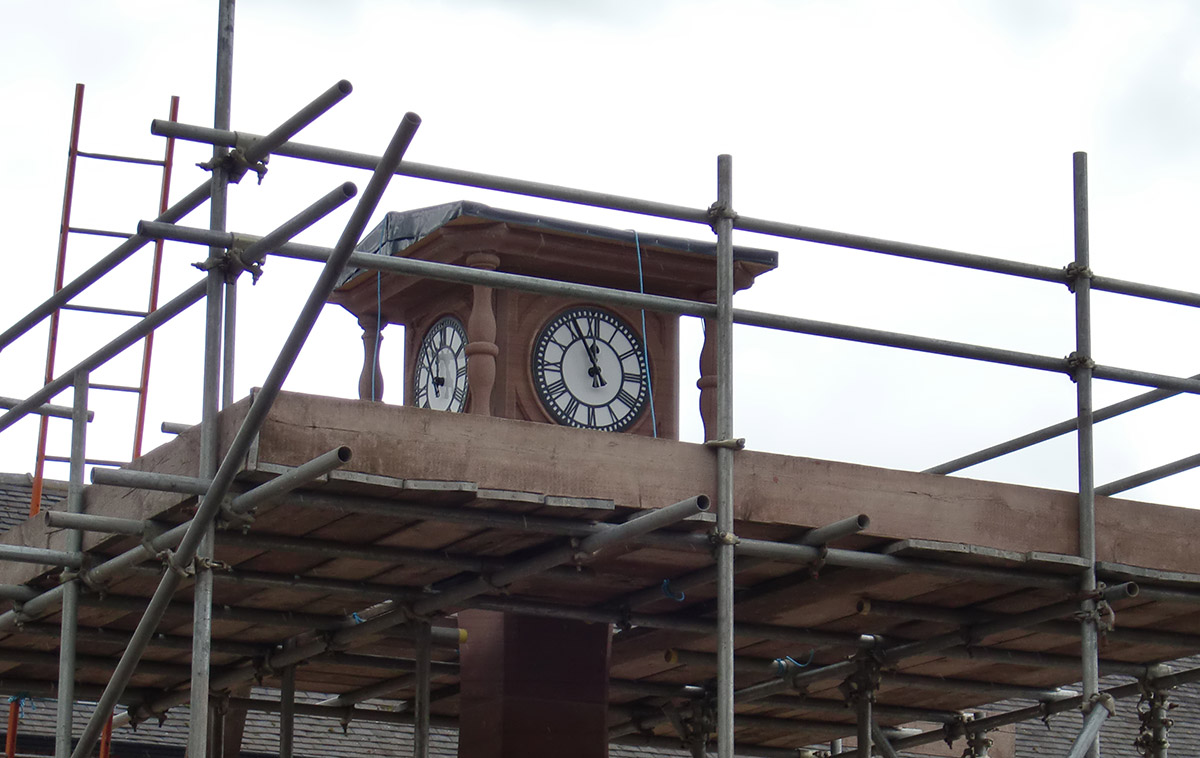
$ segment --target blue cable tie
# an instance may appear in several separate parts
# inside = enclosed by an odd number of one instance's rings
[[[808,659],[804,663],[800,663],[790,656],[786,656],[786,660],[799,668],[804,668],[811,664],[814,657],[815,649],[810,649]]]
[[[683,602],[686,596],[684,592],[681,591],[677,593],[672,590],[670,586],[670,579],[664,579],[661,586],[664,595],[678,602]]]
[[[352,612],[351,616],[357,625],[358,624],[364,623],[365,620],[356,612]]]

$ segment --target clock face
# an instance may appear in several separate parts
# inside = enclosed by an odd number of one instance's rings
[[[624,431],[639,417],[647,403],[649,394],[645,351],[639,335],[616,314],[594,307],[576,307],[561,313],[544,326],[536,339],[531,360],[532,374],[539,399],[549,414],[561,425],[609,431]]]
[[[426,333],[419,348],[414,376],[414,403],[419,407],[460,412],[464,410],[467,396],[467,362],[465,353],[466,333],[461,321],[451,316],[447,316],[438,320]]]

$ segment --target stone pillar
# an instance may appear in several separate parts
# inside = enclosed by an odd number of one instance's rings
[[[717,438],[716,414],[717,378],[716,323],[715,319],[704,319],[705,333],[699,361],[700,375],[696,385],[700,391],[700,413],[704,428],[704,441],[711,441]],[[734,262],[733,283],[735,293],[753,285],[754,277],[745,270],[740,263]],[[703,302],[716,303],[716,290],[708,290],[699,295]]]
[[[700,393],[699,407],[704,430],[704,441],[717,439],[716,409],[717,401],[717,360],[716,339],[717,325],[715,319],[704,319],[704,339],[699,360],[700,375],[696,383]],[[702,294],[701,299],[707,302],[714,302],[716,294],[714,290]]]
[[[607,692],[611,626],[478,610],[460,611],[457,622],[468,633],[460,655],[460,711],[459,758],[607,758]]]
[[[473,302],[467,325],[467,344],[464,350],[467,357],[467,374],[470,396],[469,413],[492,416],[492,394],[496,377],[496,360],[500,350],[495,342],[497,331],[492,288],[477,285],[473,287]],[[499,257],[492,253],[478,252],[468,255],[465,262],[467,266],[484,270],[495,270],[499,264]]]
[[[365,314],[358,319],[359,326],[363,329],[364,357],[364,363],[359,382],[358,389],[360,399],[377,401],[382,399],[384,386],[382,370],[379,365],[378,356],[378,349],[382,339],[382,331],[386,324],[381,318],[379,314]]]

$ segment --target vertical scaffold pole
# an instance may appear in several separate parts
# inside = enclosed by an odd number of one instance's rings
[[[210,520],[199,545],[196,555],[193,606],[193,640],[188,755],[198,758],[207,758],[209,751],[211,640],[213,579],[211,567],[206,560],[213,556],[214,526]],[[222,315],[225,273],[221,266],[212,266],[207,275],[206,322],[203,374],[200,464],[199,477],[213,479],[219,464],[217,416],[220,405]],[[214,126],[221,130],[230,126],[235,0],[221,0],[219,7],[215,94],[214,99]],[[210,208],[210,229],[224,232],[226,223],[229,174],[223,160],[228,150],[214,146]],[[210,248],[210,262],[225,252],[219,248]]]
[[[214,128],[226,130],[231,128],[232,79],[235,0],[221,0],[214,120]],[[224,283],[224,310],[221,371],[221,393],[220,408],[232,404],[234,388],[236,308],[237,304],[237,277],[228,277]],[[211,208],[210,228],[215,231],[225,231],[226,225],[229,172],[224,165],[217,166],[218,160],[229,152],[226,148],[214,147],[214,189]],[[211,254],[220,254],[220,249],[213,249]]]
[[[279,758],[292,758],[293,754],[295,710],[295,666],[286,666],[281,675],[280,700],[280,721]]]
[[[414,739],[413,758],[429,758],[429,744],[432,636],[431,624],[427,621],[422,621],[417,623],[416,634],[415,677],[416,683],[414,717]]]
[[[1078,423],[1077,446],[1079,494],[1079,553],[1086,563],[1081,582],[1081,592],[1089,597],[1083,601],[1081,627],[1081,662],[1084,708],[1085,713],[1096,707],[1099,688],[1098,638],[1095,601],[1089,598],[1097,587],[1095,564],[1096,559],[1092,371],[1094,364],[1092,357],[1090,292],[1091,275],[1090,258],[1087,157],[1085,152],[1075,152],[1073,160],[1074,234],[1075,258],[1069,272],[1075,295],[1076,349],[1071,357],[1077,391],[1077,413]],[[1099,758],[1099,739],[1098,735],[1086,752],[1089,758]]]
[[[716,444],[717,478],[717,528],[720,538],[717,549],[718,587],[717,651],[718,655],[717,714],[718,758],[734,758],[734,659],[733,639],[734,617],[733,590],[734,586],[733,433],[732,349],[733,344],[732,296],[734,291],[733,270],[732,222],[734,217],[732,195],[732,156],[724,154],[718,157],[718,185],[717,202],[714,208],[714,225],[717,236],[717,436]]]
[[[55,754],[56,758],[69,758],[72,750],[72,736],[75,684],[75,664],[79,589],[78,582],[70,581],[65,584],[62,603]],[[75,374],[70,463],[67,502],[68,513],[82,513],[87,431],[89,372],[81,370]],[[67,550],[75,554],[82,550],[82,531],[72,528],[67,534]]]

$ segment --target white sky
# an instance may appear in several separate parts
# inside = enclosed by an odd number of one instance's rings
[[[1194,290],[1199,272],[1192,223],[1200,191],[1200,6],[1190,2],[1010,0],[956,2],[841,0],[710,2],[495,0],[375,2],[244,0],[237,7],[233,128],[262,133],[342,77],[356,92],[298,139],[378,154],[407,109],[425,119],[408,155],[412,160],[704,207],[714,200],[716,154],[735,156],[735,207],[741,214],[1061,266],[1072,258],[1071,153],[1090,152],[1093,269],[1099,274]],[[0,31],[0,93],[3,99],[0,205],[8,248],[0,321],[10,323],[50,295],[74,82],[86,83],[82,150],[160,157],[162,146],[147,130],[178,93],[183,122],[211,124],[217,1],[8,1]],[[919,470],[1074,414],[1074,386],[1064,377],[740,327],[737,333],[735,428],[755,449]],[[779,250],[781,267],[739,298],[737,306],[1061,356],[1073,350],[1072,301],[1065,288],[739,233],[736,242]],[[1192,310],[1095,295],[1095,358],[1098,363],[1185,375],[1200,371],[1192,337],[1200,320]],[[1197,402],[1184,397],[1097,427],[1097,481],[1102,483],[1193,453]],[[260,383],[317,271],[314,265],[272,259],[258,287],[242,287],[237,395]],[[365,185],[365,173],[276,159],[262,187],[248,180],[232,190],[230,229],[262,234],[346,178]],[[157,178],[152,169],[80,162],[73,224],[124,230],[155,214]],[[468,198],[500,207],[710,239],[709,229],[398,177],[379,213]],[[151,420],[196,421],[199,414],[200,308],[194,308],[159,336],[151,393]],[[289,389],[353,397],[361,364],[360,330],[342,309],[330,307],[287,384]],[[1073,489],[1074,441],[1069,437],[966,472],[974,476]],[[0,395],[24,396],[40,385],[46,330],[38,328],[0,355]],[[91,456],[128,457],[132,398],[95,395]],[[75,315],[65,324],[58,366],[66,368],[115,333],[113,319]],[[145,253],[84,302],[135,308],[144,304]],[[0,435],[0,470],[31,471],[36,424],[32,418]],[[165,297],[197,280],[198,247],[168,246]],[[173,200],[202,182],[203,146],[180,144]],[[1193,505],[1194,472],[1130,493],[1143,499]],[[390,402],[400,402],[400,340],[395,326],[383,341]],[[71,238],[72,271],[112,248],[112,241]],[[300,239],[332,245],[348,215],[348,206]],[[694,380],[697,331],[688,323],[682,369],[686,389]],[[684,394],[684,438],[699,439],[694,394]],[[132,383],[134,360],[95,376],[96,381]],[[1100,405],[1144,390],[1099,383]],[[56,421],[54,448],[66,451],[68,422]],[[206,210],[184,222],[204,227]]]

